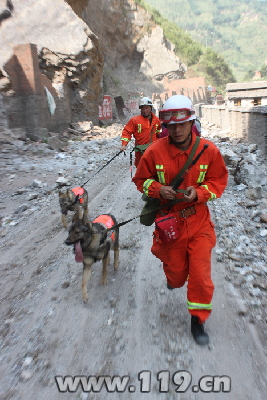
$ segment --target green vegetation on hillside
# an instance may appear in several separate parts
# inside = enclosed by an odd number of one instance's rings
[[[158,10],[162,16],[186,31],[195,40],[205,48],[210,47],[222,56],[230,66],[239,81],[244,80],[244,76],[250,71],[258,69],[264,63],[267,58],[267,43],[266,39],[267,25],[267,0],[240,0],[236,1],[232,0],[145,0],[146,3]]]
[[[266,64],[262,66],[260,70],[261,75],[262,79],[266,80],[267,78],[267,66]]]
[[[210,48],[206,48],[199,60],[197,65],[198,71],[202,73],[205,76],[207,83],[217,87],[217,92],[224,93],[226,84],[236,82],[236,81],[229,66],[225,61],[223,57]]]
[[[175,45],[175,53],[181,60],[193,70],[196,76],[203,76],[206,78],[207,84],[217,87],[217,91],[223,93],[225,90],[226,83],[235,82],[236,80],[229,66],[222,57],[213,50],[200,44],[192,38],[189,34],[172,22],[165,18],[156,10],[151,7],[143,0],[137,0],[136,2],[147,10],[152,15],[155,22],[162,27],[165,37]]]
[[[267,66],[265,63],[259,70],[261,77],[262,78],[258,80],[267,80]],[[255,75],[255,71],[253,70],[249,70],[245,76],[244,79],[244,81],[249,81],[253,79]]]

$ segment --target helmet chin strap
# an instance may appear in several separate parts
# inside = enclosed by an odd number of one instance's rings
[[[189,134],[187,137],[184,141],[180,142],[177,142],[178,145],[180,145],[184,144],[189,140],[191,135],[191,130]]]
[[[192,130],[193,124],[195,122],[192,122],[191,128],[189,133],[187,137],[184,141],[176,143],[179,145],[185,144],[187,141],[191,139]]]
[[[141,115],[146,118],[150,118],[151,116],[151,115],[152,109],[148,115],[144,115],[141,111]]]
[[[141,115],[146,118],[151,118],[152,112],[152,106],[150,106],[150,111],[148,115],[144,115],[142,111],[141,109]]]

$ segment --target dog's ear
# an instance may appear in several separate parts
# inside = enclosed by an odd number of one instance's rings
[[[89,221],[87,220],[86,224],[84,224],[88,229],[90,231],[94,230],[93,229],[93,224]]]
[[[85,226],[86,225],[90,224],[90,223],[86,214],[87,213],[83,213],[82,222]]]
[[[88,227],[90,231],[91,230],[93,229],[93,226],[92,222],[90,222],[86,213],[84,213],[82,219],[82,224],[87,227]]]
[[[72,223],[73,223],[80,220],[81,221],[79,218],[79,212],[75,212],[74,217],[73,215]]]

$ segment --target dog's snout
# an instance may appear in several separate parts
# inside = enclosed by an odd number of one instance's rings
[[[69,238],[68,237],[65,241],[66,246],[67,245],[71,245],[72,244]]]

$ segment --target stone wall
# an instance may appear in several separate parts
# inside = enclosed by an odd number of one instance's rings
[[[5,69],[8,74],[11,81],[13,90],[9,95],[3,96],[3,105],[7,115],[7,125],[9,129],[14,130],[20,128],[24,128],[27,136],[33,140],[47,139],[48,131],[53,132],[61,131],[67,128],[71,120],[70,98],[67,85],[63,86],[61,90],[65,91],[65,95],[59,95],[48,78],[42,74],[39,68],[39,61],[37,51],[37,46],[33,44],[23,44],[15,47],[13,55],[5,65]],[[55,108],[52,113],[49,106],[47,94],[48,89]]]
[[[0,85],[2,114],[6,116],[7,129],[19,132],[23,137],[23,130],[27,137],[37,140],[44,139],[47,133],[59,133],[64,131],[70,123],[82,120],[90,120],[98,124],[98,105],[102,98],[103,55],[99,46],[98,38],[64,0],[18,0],[11,0],[14,7],[14,13],[0,25]],[[51,106],[52,102],[56,106],[55,112],[51,113]]]
[[[198,77],[186,79],[182,79],[176,80],[178,79],[170,80],[166,75],[164,78],[164,87],[168,90],[160,95],[163,102],[169,97],[174,94],[181,94],[189,97],[194,104],[201,103],[207,103],[207,93],[205,79],[204,77]]]
[[[214,124],[223,131],[228,131],[231,137],[242,138],[251,143],[256,143],[263,153],[267,156],[267,106],[257,106],[252,108],[238,107],[215,106],[209,105],[200,105],[200,116],[203,120]]]

